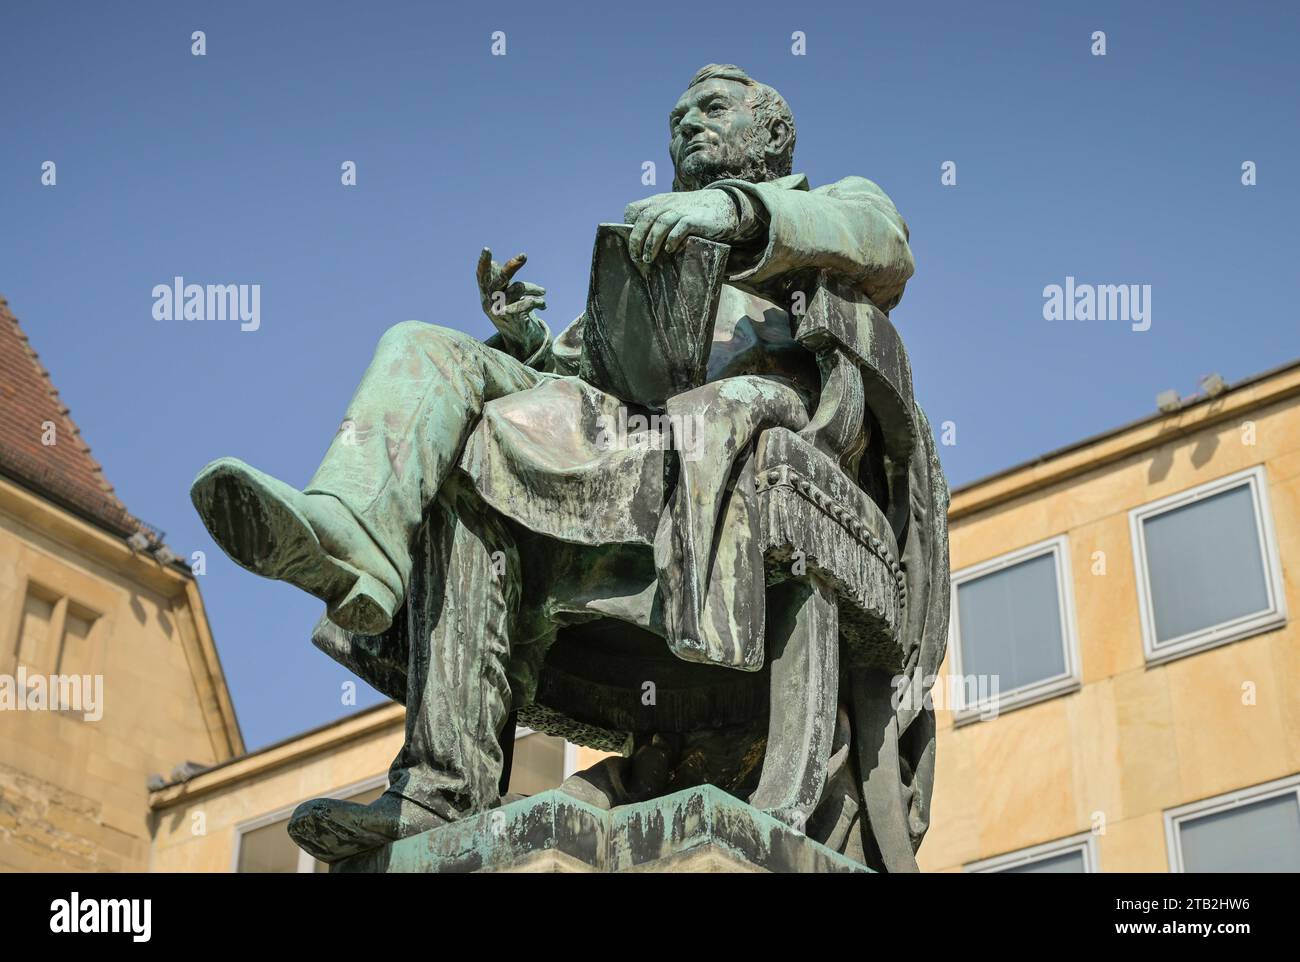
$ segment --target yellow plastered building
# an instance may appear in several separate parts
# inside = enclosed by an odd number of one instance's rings
[[[954,491],[950,512],[953,601],[949,647],[934,693],[939,728],[931,829],[918,855],[923,871],[1202,871],[1262,868],[1300,870],[1300,635],[1287,613],[1300,611],[1295,574],[1300,561],[1300,364],[1294,364],[1061,450]],[[997,693],[985,673],[1000,676]]]

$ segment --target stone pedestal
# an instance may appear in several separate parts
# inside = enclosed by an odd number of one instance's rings
[[[712,786],[702,786],[643,803],[601,811],[554,789],[337,863],[333,872],[732,872],[868,872],[866,867],[837,853]]]

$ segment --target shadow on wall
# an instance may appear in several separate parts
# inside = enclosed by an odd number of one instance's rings
[[[1169,436],[1169,441],[1157,449],[1148,469],[1148,484],[1154,484],[1164,480],[1172,467],[1178,446],[1175,440],[1183,431],[1177,424],[1167,424],[1161,431],[1161,436]],[[1218,433],[1210,432],[1201,435],[1191,450],[1190,461],[1193,466],[1199,469],[1210,462],[1219,446]],[[1222,407],[1223,399],[1211,400],[1205,416],[1212,416]]]

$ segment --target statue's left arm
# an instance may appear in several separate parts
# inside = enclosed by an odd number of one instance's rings
[[[550,370],[550,363],[553,347],[553,339],[548,325],[537,314],[530,314],[527,320],[527,339],[507,339],[499,331],[486,339],[485,344],[512,356],[529,367],[539,370]]]
[[[908,228],[896,207],[880,187],[866,178],[852,176],[814,190],[800,190],[773,183],[751,183],[740,180],[720,181],[709,186],[728,190],[742,207],[742,216],[753,215],[766,224],[766,241],[761,238],[729,280],[755,286],[795,271],[819,268],[834,271],[872,300],[881,310],[890,311],[898,302],[915,268],[908,242]]]
[[[557,336],[553,337],[547,323],[536,314],[530,314],[528,320],[531,343],[533,347],[521,349],[498,333],[488,338],[485,343],[489,346],[509,354],[527,366],[543,372],[564,375],[576,375],[581,354],[583,320],[586,315],[581,315]]]
[[[552,351],[552,335],[548,326],[535,312],[546,307],[545,288],[535,284],[514,280],[514,275],[528,260],[522,252],[501,265],[491,259],[491,249],[484,247],[480,255],[476,270],[476,277],[484,313],[499,330],[484,342],[490,347],[507,354],[526,365],[541,370],[548,370]]]

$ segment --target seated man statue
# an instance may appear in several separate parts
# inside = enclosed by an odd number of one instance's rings
[[[192,499],[214,541],[236,562],[256,574],[288,582],[324,601],[329,622],[356,637],[382,637],[411,598],[418,537],[435,502],[466,498],[557,545],[644,545],[657,584],[645,613],[678,658],[755,672],[763,665],[761,606],[751,618],[749,569],[757,565],[757,591],[762,593],[762,557],[748,548],[730,559],[735,577],[719,575],[709,553],[728,521],[727,494],[759,431],[774,427],[803,430],[816,411],[822,373],[813,354],[794,337],[789,305],[827,274],[886,314],[898,302],[913,268],[906,226],[889,198],[872,181],[852,176],[814,190],[792,167],[795,121],[783,97],[735,66],[714,64],[697,71],[670,114],[673,191],[631,202],[625,210],[627,255],[645,269],[684,250],[692,237],[729,247],[703,384],[665,402],[674,424],[693,418],[695,458],[679,457],[667,472],[664,457],[594,439],[594,424],[616,424],[623,402],[582,376],[584,313],[556,339],[535,312],[545,307],[543,288],[514,279],[524,254],[498,265],[484,249],[477,270],[482,304],[499,333],[485,343],[454,329],[411,320],[386,331],[317,472],[301,491],[230,457],[209,463],[193,482]],[[289,830],[300,845],[329,862],[497,805],[501,754],[495,741],[512,708],[512,684],[503,664],[543,614],[519,614],[520,591],[492,573],[490,545],[468,537],[461,564],[439,589],[446,615],[430,637],[412,638],[404,679],[408,732],[387,792],[369,805],[321,799],[299,807]]]

